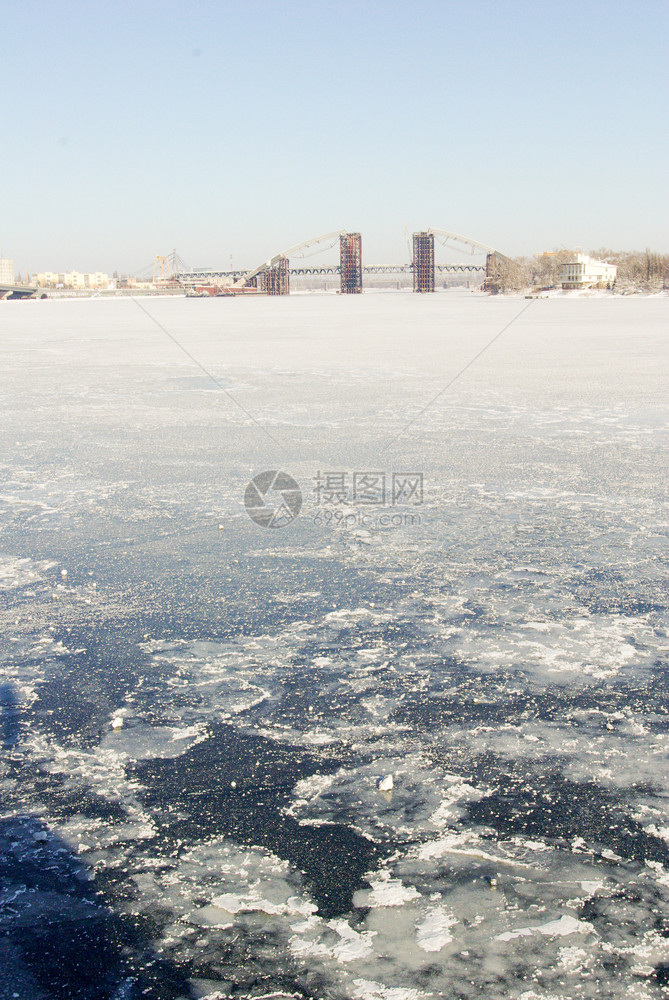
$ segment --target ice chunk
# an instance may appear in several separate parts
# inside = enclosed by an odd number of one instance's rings
[[[592,925],[585,921],[581,921],[571,915],[564,915],[558,919],[539,925],[521,928],[511,931],[504,932],[496,936],[495,940],[508,941],[525,936],[531,936],[535,933],[539,933],[545,936],[564,936],[576,933],[588,933],[594,930]]]
[[[418,999],[427,995],[423,992],[413,988],[389,987],[377,982],[363,979],[354,980],[355,989],[353,995],[358,1000],[420,1000]]]
[[[436,907],[429,911],[422,922],[416,926],[418,947],[427,952],[437,952],[454,939],[449,929],[458,922],[455,917],[442,907]]]
[[[369,903],[373,906],[401,906],[414,899],[418,898],[420,894],[414,886],[405,886],[400,879],[391,878],[388,872],[383,872],[377,880],[371,882],[372,890]]]

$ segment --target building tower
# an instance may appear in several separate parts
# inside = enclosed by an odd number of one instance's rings
[[[340,236],[340,290],[342,294],[356,294],[362,292],[361,233],[345,233]]]
[[[13,285],[14,283],[14,260],[10,258],[0,258],[0,284]]]
[[[413,233],[413,291],[420,293],[435,291],[434,233],[425,232]]]

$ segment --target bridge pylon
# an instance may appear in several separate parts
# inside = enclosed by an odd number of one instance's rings
[[[493,294],[497,294],[504,290],[504,268],[503,264],[507,259],[495,251],[486,255],[486,264],[484,290]]]
[[[266,270],[260,272],[258,276],[260,287],[264,290],[267,295],[289,295],[289,262],[287,257],[282,257]]]
[[[435,267],[434,244],[434,234],[429,232],[413,233],[413,253],[412,257],[413,277],[413,291],[417,293],[435,292]]]
[[[362,293],[362,266],[361,233],[341,233],[340,238],[340,293],[345,294],[357,294]]]

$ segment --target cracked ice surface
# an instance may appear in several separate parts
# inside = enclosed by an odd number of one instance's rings
[[[651,997],[669,983],[669,684],[667,678],[667,299],[540,299],[445,393],[438,392],[526,303],[455,292],[437,295],[293,296],[288,300],[150,300],[148,309],[221,382],[223,393],[129,300],[1,303],[5,357],[1,386],[9,403],[0,434],[0,574],[2,755],[3,956],[14,977],[7,988],[28,1000],[68,995],[146,998],[300,996],[395,1000],[442,996],[507,998]],[[318,473],[423,472],[424,503],[386,508],[351,498],[338,517],[324,518],[314,490]],[[245,485],[258,471],[289,471],[304,492],[301,516],[281,530],[262,529],[246,516]],[[411,516],[398,523],[382,519],[389,511]]]

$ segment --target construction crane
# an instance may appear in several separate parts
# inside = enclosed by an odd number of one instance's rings
[[[413,261],[413,251],[411,239],[408,226],[407,224],[404,224],[404,229],[406,237],[407,250],[408,254],[408,260],[411,265]]]
[[[152,283],[155,284],[159,281],[168,281],[173,278],[173,274],[170,256],[156,255],[154,263],[152,278]]]
[[[168,255],[156,255],[153,266],[152,281],[154,284],[158,281],[164,281],[166,282],[178,280],[180,271],[185,270],[189,270],[189,266],[179,258],[176,248]]]

